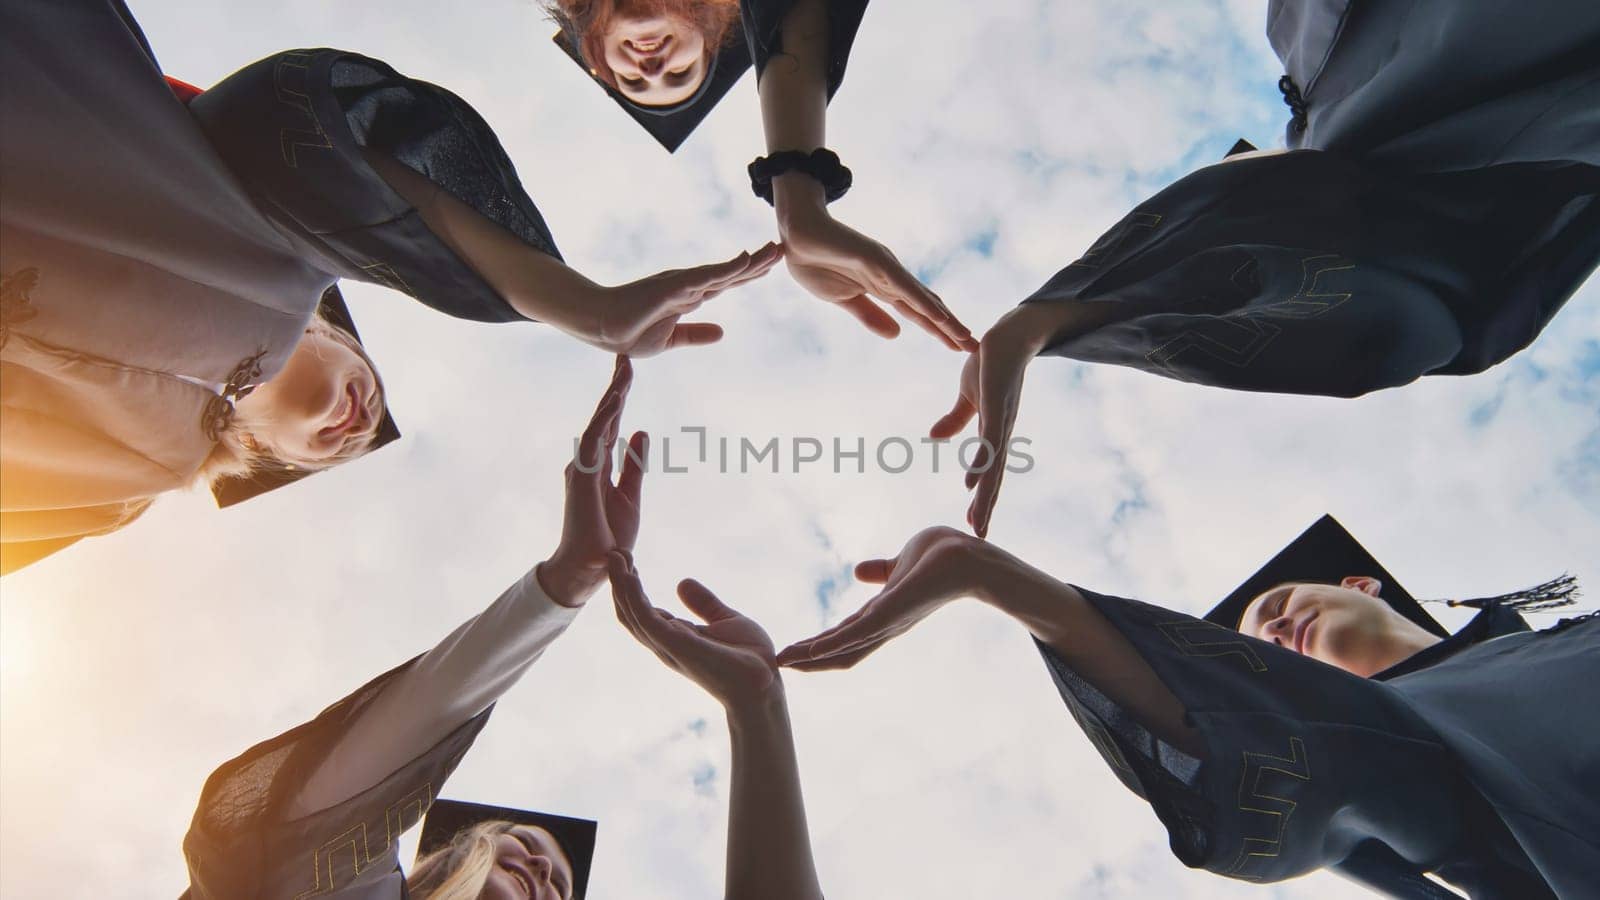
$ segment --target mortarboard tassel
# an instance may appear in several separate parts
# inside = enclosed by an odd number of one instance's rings
[[[1426,601],[1443,603],[1451,607],[1465,607],[1484,609],[1494,607],[1510,609],[1522,613],[1547,611],[1572,605],[1581,595],[1576,577],[1566,574],[1530,588],[1491,597],[1459,600]]]

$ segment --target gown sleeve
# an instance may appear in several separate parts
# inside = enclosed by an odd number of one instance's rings
[[[1174,379],[1230,389],[1349,397],[1405,384],[1425,374],[1467,374],[1492,366],[1532,341],[1600,259],[1600,203],[1595,202],[1596,169],[1580,165],[1507,165],[1490,170],[1411,177],[1383,172],[1320,150],[1295,152],[1216,164],[1192,173],[1140,205],[1024,302],[1094,302],[1120,307],[1110,324],[1051,345],[1044,352],[1084,361],[1128,366]]]
[[[782,24],[795,0],[741,0],[741,16],[748,48],[759,80],[771,56],[782,53]],[[825,0],[828,13],[828,29],[827,96],[830,101],[841,85],[851,48],[867,6],[867,0]]]
[[[371,900],[403,896],[397,837],[421,820],[489,717],[496,701],[568,626],[578,611],[557,605],[544,594],[531,570],[491,605],[424,654],[384,674],[328,708],[315,719],[256,746],[218,768],[207,780],[184,845],[191,881],[190,900],[257,900],[317,896]]]
[[[487,322],[523,321],[523,317],[425,225],[420,214],[362,159],[362,150],[381,151],[424,177],[538,251],[560,259],[553,236],[492,129],[465,100],[437,86],[406,77],[380,61],[337,49],[285,51],[248,66],[196,97],[188,106],[207,138],[271,220],[289,234],[308,258],[335,275],[394,288],[454,317]]]
[[[1039,645],[1050,673],[1072,715],[1123,784],[1148,802],[1167,830],[1172,851],[1186,865],[1244,881],[1274,882],[1326,867],[1353,866],[1350,875],[1399,897],[1438,898],[1454,896],[1420,875],[1459,848],[1458,824],[1467,792],[1439,739],[1390,688],[1177,611],[1078,590],[1130,643],[1186,710],[1186,723],[1200,732],[1205,754],[1199,760],[1153,737],[1134,717],[1074,671],[1048,645]]]

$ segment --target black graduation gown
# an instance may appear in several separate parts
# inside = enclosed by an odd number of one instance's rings
[[[1268,30],[1304,107],[1288,131],[1291,154],[1221,163],[1193,173],[1146,201],[1024,302],[1102,302],[1119,306],[1111,324],[1049,346],[1045,352],[1084,361],[1120,364],[1180,380],[1239,390],[1347,396],[1404,384],[1426,374],[1471,374],[1493,366],[1529,344],[1600,261],[1600,5],[1569,0],[1511,4],[1497,0],[1439,11],[1405,0],[1354,3],[1274,4]]]
[[[1039,648],[1070,711],[1122,782],[1149,803],[1168,830],[1172,852],[1187,865],[1241,880],[1270,883],[1326,867],[1391,896],[1423,899],[1452,896],[1421,875],[1432,871],[1476,897],[1580,897],[1592,892],[1600,856],[1600,730],[1572,706],[1600,680],[1600,618],[1568,620],[1542,632],[1531,632],[1516,614],[1495,608],[1481,613],[1455,636],[1368,680],[1283,648],[1171,610],[1079,590],[1124,635],[1185,708],[1187,720],[1202,736],[1206,757],[1199,761],[1157,740],[1042,643]]]
[[[215,385],[268,381],[289,358],[326,289],[341,277],[394,287],[453,316],[497,323],[523,318],[422,223],[416,212],[363,161],[360,147],[379,149],[421,173],[539,251],[558,257],[552,237],[491,130],[464,101],[436,87],[405,78],[380,62],[333,50],[291,51],[251,65],[184,105],[169,87],[141,30],[121,0],[54,0],[0,5],[0,92],[4,121],[0,131],[0,400],[7,451],[0,486],[0,568],[16,569],[82,539],[126,526],[158,495],[188,484],[210,452]]]
[[[207,780],[183,846],[191,883],[183,900],[290,900],[302,897],[325,897],[331,900],[398,900],[405,896],[404,876],[399,861],[398,836],[419,822],[490,717],[492,706],[452,732],[427,752],[341,804],[292,820],[283,811],[328,751],[385,685],[410,662],[374,679],[306,723],[259,744],[218,768]]]
[[[741,0],[741,15],[747,47],[759,78],[773,54],[782,53],[781,28],[783,20],[794,4],[794,0]],[[842,83],[850,51],[869,0],[827,0],[828,27],[827,95],[830,101]]]
[[[195,98],[189,106],[213,147],[245,184],[267,217],[292,236],[306,257],[334,276],[376,283],[398,290],[454,317],[489,322],[525,320],[425,225],[420,215],[361,158],[362,148],[382,152],[420,174],[540,252],[561,259],[547,224],[521,185],[513,165],[490,127],[465,101],[445,89],[401,75],[385,63],[350,52],[325,48],[285,51],[251,64]]]

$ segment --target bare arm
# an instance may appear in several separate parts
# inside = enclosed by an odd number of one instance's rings
[[[804,671],[849,668],[947,603],[966,598],[978,598],[1015,618],[1055,652],[1081,677],[1128,711],[1151,733],[1196,758],[1204,755],[1199,734],[1184,722],[1185,709],[1132,645],[1077,590],[1032,567],[996,546],[944,526],[919,531],[894,558],[868,560],[858,564],[854,575],[861,581],[885,586],[856,613],[818,635],[791,645],[778,655],[779,664]]]
[[[782,53],[771,57],[758,85],[767,153],[789,150],[807,152],[826,145],[827,80],[826,73],[828,47],[827,12],[824,0],[797,0],[782,23]],[[802,174],[790,173],[774,178],[774,200],[780,222],[797,211],[814,211],[825,207],[823,188],[818,182]]]
[[[1198,759],[1205,755],[1199,732],[1185,722],[1185,708],[1128,640],[1073,587],[1012,558],[1013,564],[996,567],[996,576],[980,597],[1015,618],[1039,640],[1058,654],[1076,674],[1130,713],[1136,721],[1161,740]]]
[[[935,294],[906,269],[888,248],[833,218],[828,209],[825,188],[815,179],[800,172],[788,172],[773,178],[773,199],[779,233],[785,246],[788,269],[798,283],[820,299],[839,306],[880,337],[893,338],[900,332],[895,317],[868,298],[876,298],[952,349],[975,349],[976,340]],[[825,146],[828,96],[829,10],[825,0],[796,0],[781,24],[782,52],[769,58],[758,85],[768,154],[783,151],[809,152]]]
[[[726,262],[665,271],[623,285],[605,286],[595,283],[561,261],[535,249],[415,171],[380,153],[364,151],[365,158],[393,189],[415,207],[428,227],[522,316],[545,323],[605,351],[643,358],[677,347],[714,343],[722,337],[722,328],[710,323],[679,323],[679,319],[721,293],[764,275],[782,255],[782,248],[771,243],[753,253],[745,252]]]
[[[522,316],[552,325],[565,332],[580,336],[593,330],[593,319],[600,287],[559,260],[531,247],[412,169],[382,153],[364,149],[364,158],[398,194],[415,207],[431,230]]]
[[[781,681],[776,693],[765,702],[727,710],[732,754],[732,771],[726,871],[726,897],[730,900],[819,900],[823,897],[814,864],[791,725]]]
[[[730,900],[820,900],[822,894],[815,871],[786,698],[770,638],[758,624],[729,607],[698,582],[687,580],[679,584],[678,597],[704,624],[681,619],[651,605],[631,560],[621,554],[612,554],[609,571],[618,618],[630,632],[668,666],[697,683],[723,705],[729,726],[733,766],[729,820],[725,896]]]

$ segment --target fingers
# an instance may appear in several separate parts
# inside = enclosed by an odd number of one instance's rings
[[[858,563],[854,570],[854,577],[859,581],[876,584],[882,584],[887,582],[897,561],[893,559],[872,559]]]
[[[978,345],[970,330],[955,317],[936,294],[913,275],[885,248],[883,257],[873,269],[874,280],[885,288],[887,295],[896,297],[910,309],[908,314],[944,340],[947,345],[958,350],[975,350]]]
[[[836,304],[861,322],[868,330],[881,337],[891,339],[899,335],[900,327],[893,317],[876,305],[865,296],[861,295]]]
[[[977,413],[977,408],[964,396],[959,396],[951,410],[934,423],[930,430],[930,437],[941,440],[951,438],[963,431]]]
[[[699,266],[685,271],[684,275],[688,286],[695,290],[722,290],[765,274],[783,255],[782,245],[769,242],[754,253],[744,252],[726,262]]]
[[[680,599],[688,608],[708,624],[740,616],[737,612],[726,605],[701,583],[693,579],[685,579],[677,585],[677,592]]]
[[[985,468],[981,473],[969,473],[969,483],[977,488],[967,518],[978,537],[987,537],[988,528],[1004,475],[1007,449],[1017,413],[1026,363],[1017,366],[1014,360],[1002,360],[995,354],[980,350],[978,410]]]
[[[720,325],[706,323],[675,324],[667,341],[667,349],[691,346],[700,346],[715,343],[724,337],[724,331]]]
[[[618,619],[637,640],[653,652],[669,668],[682,671],[680,665],[668,649],[674,635],[682,635],[673,625],[671,617],[650,604],[637,574],[628,556],[618,551],[608,553],[607,570],[612,589],[615,610]]]
[[[940,325],[920,310],[896,296],[886,296],[882,299],[891,305],[907,319],[917,325],[936,339],[952,350],[961,350],[961,346],[941,329]]]
[[[891,638],[885,637],[848,652],[836,654],[822,659],[812,659],[793,662],[786,666],[798,671],[809,672],[845,669],[850,668],[888,642]]]
[[[603,467],[603,461],[600,457],[602,445],[609,447],[615,439],[615,430],[623,409],[628,391],[631,387],[633,370],[627,356],[618,355],[611,382],[598,404],[594,414],[579,442],[579,461],[587,472],[599,472]]]
[[[648,466],[649,438],[647,433],[640,431],[631,436],[625,456],[622,472],[617,486],[620,493],[637,509],[641,501],[643,476]]]
[[[834,627],[806,641],[796,643],[785,649],[778,657],[780,665],[810,660],[817,660],[853,650],[870,643],[887,639],[889,631],[896,623],[898,617],[895,588],[889,588],[872,599],[855,614]]]
[[[636,572],[632,568],[628,557],[620,551],[612,551],[607,557],[607,573],[612,591],[615,612],[619,621],[634,638],[657,654],[668,665],[676,669],[676,664],[670,660],[645,631],[642,624],[643,619],[655,619]]]

